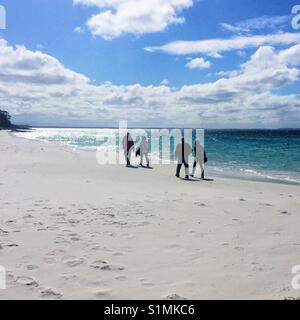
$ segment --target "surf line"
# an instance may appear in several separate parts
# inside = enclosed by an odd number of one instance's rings
[[[118,307],[113,305],[115,304],[112,304],[111,307],[105,307],[104,314],[107,315],[131,315],[132,318],[135,318],[138,312],[139,307]]]

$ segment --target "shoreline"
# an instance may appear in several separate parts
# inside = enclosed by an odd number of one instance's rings
[[[213,178],[231,179],[245,181],[249,181],[271,183],[298,186],[300,186],[300,182],[294,178],[281,178],[271,175],[274,174],[300,174],[300,172],[279,171],[260,173],[262,172],[254,172],[257,170],[251,169],[227,168],[220,165],[214,166],[213,167],[209,163],[206,167],[208,174]],[[96,152],[98,147],[94,146],[85,146],[73,145],[66,143],[61,143],[59,142],[40,139],[32,139],[16,135],[16,132],[10,131],[9,133],[12,137],[19,138],[32,141],[54,145],[58,147],[65,147],[69,148],[73,150],[77,150],[87,152]],[[176,162],[169,164],[165,164],[161,163],[162,166],[167,165],[172,165],[176,164]],[[46,129],[55,129],[57,128],[50,127]],[[70,128],[73,129],[83,129],[81,128]],[[33,129],[37,129],[40,127],[32,128]],[[59,128],[62,129],[70,129],[68,128]],[[240,173],[242,169],[244,173]],[[224,172],[228,169],[227,173]],[[246,171],[252,171],[252,173]],[[251,174],[254,176],[248,176]],[[93,129],[98,129],[96,128],[90,128]],[[102,128],[105,129],[110,129],[108,128]],[[223,171],[223,173],[220,172]]]

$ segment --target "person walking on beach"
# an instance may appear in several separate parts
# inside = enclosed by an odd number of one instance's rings
[[[141,156],[140,162],[140,166],[143,166],[143,162],[144,156],[147,163],[147,167],[149,168],[150,167],[150,163],[148,153],[149,147],[148,149],[148,144],[147,140],[145,136],[143,136],[142,139],[141,143],[139,149],[140,147],[140,158]]]
[[[124,151],[124,155],[126,160],[126,166],[129,167],[131,166],[131,162],[130,161],[132,152],[134,149],[134,143],[132,138],[130,134],[131,133],[127,133],[126,136],[124,136],[122,143]]]
[[[178,163],[176,173],[176,177],[179,178],[180,176],[180,171],[183,164],[185,168],[185,178],[188,179],[189,179],[189,157],[192,152],[192,150],[191,146],[187,143],[186,143],[184,138],[182,138],[182,142],[177,145],[175,153],[175,158],[177,159]]]
[[[204,179],[204,164],[206,161],[207,160],[204,148],[203,147],[198,140],[195,142],[194,151],[195,157],[193,166],[193,170],[191,176],[192,177],[194,177],[196,170],[197,165],[198,163],[201,169],[201,178]]]

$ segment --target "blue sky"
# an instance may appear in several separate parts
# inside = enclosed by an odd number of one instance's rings
[[[300,34],[298,30],[293,29],[291,23],[293,16],[291,10],[299,1],[265,0],[193,0],[167,0],[169,6],[165,8],[166,14],[150,9],[154,5],[164,2],[160,0],[141,0],[145,8],[149,2],[149,10],[142,8],[141,14],[137,8],[136,15],[121,6],[138,0],[0,0],[0,5],[5,6],[7,23],[6,30],[0,30],[0,36],[5,42],[2,49],[12,48],[11,54],[15,56],[16,45],[22,45],[26,51],[26,56],[32,54],[35,61],[44,57],[34,54],[40,50],[47,58],[52,57],[58,61],[64,69],[88,78],[89,88],[83,83],[80,88],[72,82],[73,89],[85,93],[76,100],[71,97],[70,103],[74,104],[72,109],[63,112],[59,111],[59,99],[49,103],[49,93],[43,99],[38,93],[37,82],[33,80],[31,97],[15,97],[13,93],[8,97],[8,89],[0,91],[0,100],[13,115],[17,122],[33,120],[34,125],[55,125],[57,112],[62,113],[59,125],[109,125],[116,124],[117,119],[126,117],[129,121],[142,125],[160,124],[185,125],[200,125],[211,127],[263,127],[294,126],[300,117],[298,99],[300,93],[298,75],[290,70],[298,70],[298,62],[290,66],[286,59],[284,63],[289,69],[286,77],[262,90],[259,94],[270,102],[278,96],[282,99],[280,107],[287,106],[286,114],[275,105],[272,120],[268,121],[269,114],[262,105],[255,115],[251,104],[249,120],[243,108],[239,117],[233,117],[237,102],[252,97],[251,89],[245,87],[238,97],[234,97],[231,104],[227,99],[223,105],[221,97],[214,98],[216,102],[215,115],[212,111],[214,105],[209,97],[204,97],[206,85],[212,86],[222,78],[234,77],[230,72],[245,72],[242,68],[259,49],[273,46],[275,59],[280,56],[280,52],[296,46],[300,43],[299,38],[290,40],[290,35]],[[218,51],[189,50],[188,48],[204,40],[231,39],[238,37],[248,40],[256,36],[275,36],[283,33],[284,38],[274,42],[273,38],[264,39],[256,45],[246,45],[241,48],[234,48]],[[110,99],[97,103],[97,96],[91,101],[82,98],[89,90],[102,96],[107,89],[109,96],[113,90],[113,104]],[[16,81],[22,88],[23,70],[12,70],[7,65],[7,57],[2,66],[11,79],[13,72]],[[164,46],[183,40],[186,53],[182,54],[177,48],[170,50]],[[70,83],[64,83],[64,87],[55,86],[55,97],[70,91]],[[225,84],[224,90],[218,84],[218,92],[229,90],[228,96],[239,90]],[[96,118],[100,112],[106,115],[106,120]],[[147,113],[146,120],[133,114]],[[30,106],[34,94],[39,97]],[[49,82],[47,87],[53,95],[54,85],[49,89]],[[180,114],[188,115],[190,111],[190,117],[181,118]],[[157,95],[157,100],[151,101],[150,97]],[[173,104],[168,111],[165,104]],[[37,67],[31,66],[34,75]],[[149,92],[149,86],[154,87],[153,92]],[[44,106],[39,109],[34,106],[39,104]],[[89,24],[94,14],[96,18]],[[28,78],[25,86],[30,85]],[[139,88],[131,88],[134,84]],[[61,99],[62,106],[65,99]],[[138,26],[132,26],[136,22]]]

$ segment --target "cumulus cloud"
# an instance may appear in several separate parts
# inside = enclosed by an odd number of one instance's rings
[[[156,46],[146,47],[145,50],[151,52],[157,51],[166,53],[171,54],[179,55],[198,54],[207,54],[218,53],[236,50],[241,50],[249,48],[257,48],[261,46],[268,45],[285,45],[300,44],[300,33],[279,33],[277,34],[262,35],[248,36],[239,36],[227,39],[214,39],[194,41],[177,41],[171,42],[161,46]]]
[[[203,58],[196,58],[191,60],[186,64],[186,66],[187,68],[192,69],[206,69],[211,67],[211,62],[209,61],[207,61]]]
[[[0,50],[1,54],[0,61],[0,78],[9,82],[34,83],[54,84],[73,83],[84,83],[88,82],[88,78],[78,73],[67,69],[56,59],[39,51],[33,52],[28,50],[23,46],[17,46],[16,48],[10,47],[4,39],[0,39]]]
[[[97,85],[91,83],[87,77],[66,68],[57,59],[39,51],[31,51],[22,46],[12,47],[4,40],[0,40],[0,95],[1,107],[6,109],[20,122],[26,120],[30,124],[43,124],[54,125],[61,124],[92,125],[97,126],[106,125],[116,125],[120,119],[126,119],[132,124],[151,126],[178,126],[217,127],[270,127],[287,126],[299,124],[300,118],[300,99],[295,95],[280,95],[275,93],[277,89],[299,81],[300,72],[298,68],[300,61],[300,45],[293,46],[285,50],[278,51],[269,46],[260,47],[246,63],[236,70],[214,82],[183,86],[177,89],[166,86],[166,83],[156,86],[143,86],[139,84],[118,86],[108,82]]]
[[[176,24],[180,24],[185,21],[184,17],[180,15],[183,9],[190,8],[193,4],[193,0],[108,0],[73,0],[74,4],[79,4],[89,6],[94,6],[98,7],[100,12],[94,15],[87,21],[86,25],[93,35],[101,37],[107,40],[119,37],[124,34],[131,34],[138,35],[164,31],[169,25]]]

